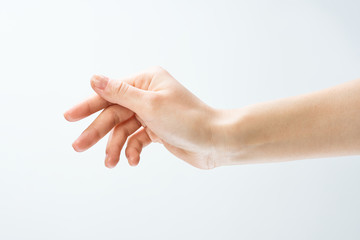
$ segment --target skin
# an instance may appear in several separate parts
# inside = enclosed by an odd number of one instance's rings
[[[106,149],[105,165],[110,168],[115,167],[119,160],[119,156],[126,142],[125,154],[131,166],[138,165],[142,149],[152,142],[159,142],[174,155],[195,167],[203,169],[210,169],[221,166],[249,163],[260,163],[335,156],[354,155],[360,154],[360,99],[360,80],[351,81],[328,89],[308,94],[249,106],[244,108],[224,110],[211,108],[184,87],[166,71],[160,67],[155,67],[132,76],[117,80],[95,75],[91,80],[91,85],[96,94],[65,112],[64,117],[69,121],[77,121],[101,110],[98,116],[73,143],[73,148],[79,152],[89,149],[110,131],[110,135]]]

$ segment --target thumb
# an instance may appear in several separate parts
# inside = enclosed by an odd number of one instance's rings
[[[127,108],[137,113],[139,109],[143,104],[142,100],[147,91],[137,88],[124,81],[118,80],[114,80],[104,76],[94,75],[91,80],[91,85],[95,92],[103,98],[108,101],[112,103],[118,104]]]

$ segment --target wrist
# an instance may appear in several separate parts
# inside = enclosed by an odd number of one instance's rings
[[[212,140],[214,161],[216,167],[221,166],[239,164],[239,161],[244,160],[246,148],[245,148],[248,137],[246,123],[247,115],[247,111],[245,107],[240,109],[215,109],[213,115],[211,127],[212,131]]]

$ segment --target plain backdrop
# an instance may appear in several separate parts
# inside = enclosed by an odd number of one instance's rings
[[[119,165],[111,170],[104,167],[106,138],[85,153],[76,153],[70,145],[98,114],[76,123],[68,123],[62,115],[65,110],[92,94],[89,79],[94,74],[104,74],[117,79],[155,65],[162,66],[191,91],[208,104],[217,108],[233,108],[318,90],[360,77],[360,1],[322,1],[316,0],[294,1],[267,0],[259,1],[144,1],[0,1],[0,214],[0,239],[210,239],[360,239],[360,156],[295,161],[291,162],[223,167],[208,171],[196,169],[174,157],[161,144],[153,144],[144,149],[139,167],[130,167],[122,153]]]

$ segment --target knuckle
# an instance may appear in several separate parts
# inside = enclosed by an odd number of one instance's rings
[[[114,122],[113,123],[115,126],[118,122],[119,123],[118,109],[118,105],[112,105],[106,108],[107,114],[109,114]]]
[[[161,72],[166,70],[162,67],[158,65],[154,67],[157,72]]]
[[[129,86],[126,82],[120,81],[116,84],[114,84],[114,91],[112,91],[115,95],[117,97],[123,97],[125,95],[129,88]]]
[[[95,126],[91,132],[92,136],[92,139],[100,139],[102,136],[100,130],[97,128]]]
[[[127,136],[128,132],[129,131],[120,124],[119,124],[115,126],[113,132],[114,130],[114,135],[116,135],[116,136],[121,138],[122,139]]]
[[[147,72],[151,73],[152,77],[153,76],[166,72],[166,70],[162,67],[158,65],[156,66],[150,67]]]
[[[129,130],[126,128],[119,126],[120,130],[119,128],[119,135],[120,135],[122,139],[127,138],[130,134]]]
[[[154,72],[159,72],[164,70],[164,68],[160,67],[162,66],[156,65],[152,67],[151,66],[151,70]]]

